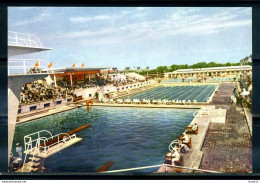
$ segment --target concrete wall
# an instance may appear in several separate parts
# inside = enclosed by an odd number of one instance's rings
[[[95,94],[98,90],[100,88],[93,87],[95,88],[85,88],[77,89],[73,92],[75,96],[76,93],[77,96],[81,96],[85,99],[91,99],[95,98]]]
[[[154,80],[148,80],[150,81],[140,82],[136,83],[122,86],[118,87],[116,87],[116,90],[119,91],[123,91],[128,89],[130,89],[128,90],[133,89],[149,85],[156,83],[156,81]]]
[[[10,155],[12,146],[15,129],[16,123],[17,114],[20,98],[21,89],[24,84],[41,79],[42,79],[48,76],[47,74],[30,74],[26,75],[22,75],[8,76],[8,83],[9,81],[8,90],[8,163],[9,161]]]
[[[36,103],[28,105],[22,105],[20,109],[21,109],[21,113],[24,113],[32,111],[30,109],[30,107],[36,106],[36,110],[52,107],[61,105],[65,104],[70,103],[73,101],[73,97],[69,97],[65,99],[62,98],[54,100],[43,101],[39,103]],[[44,104],[48,104],[46,103],[50,103],[50,106],[48,107],[44,107]],[[57,104],[57,101],[61,101],[61,104]],[[67,102],[67,99],[71,99],[71,101],[69,102]]]
[[[85,99],[91,99],[95,98],[95,93],[97,92],[101,92],[101,91],[105,92],[106,91],[110,92],[119,91],[124,91],[129,89],[129,90],[133,89],[138,88],[149,85],[156,83],[156,81],[152,80],[148,80],[150,81],[140,82],[136,83],[122,86],[118,87],[116,87],[112,85],[110,85],[102,87],[92,88],[87,88],[77,89],[73,92],[78,96],[82,96]]]

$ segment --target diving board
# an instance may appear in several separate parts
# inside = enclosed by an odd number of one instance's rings
[[[83,138],[76,137],[64,142],[66,141],[61,141],[58,143],[52,146],[48,147],[48,151],[47,149],[46,152],[40,147],[34,148],[30,150],[24,151],[25,155],[26,153],[33,156],[44,158],[47,158],[63,150],[64,149],[69,147],[81,141],[82,139]]]

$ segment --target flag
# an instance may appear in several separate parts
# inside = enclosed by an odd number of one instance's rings
[[[40,61],[36,62],[35,67],[38,67],[39,66],[39,62]]]
[[[52,62],[50,62],[50,65],[49,63],[48,68],[51,68],[52,66]]]
[[[81,66],[82,67],[84,67],[84,61]]]
[[[74,61],[73,67],[75,67],[75,63]]]

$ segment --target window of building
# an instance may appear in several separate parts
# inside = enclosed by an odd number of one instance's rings
[[[57,106],[58,105],[62,103],[61,99],[60,101],[56,101]]]
[[[31,106],[30,109],[30,111],[36,110],[37,108],[37,106]]]
[[[44,106],[44,108],[49,107],[50,107],[50,103],[45,103]]]
[[[89,97],[93,96],[91,95],[93,94],[89,94]]]
[[[21,113],[21,109],[18,109],[18,113]]]
[[[72,98],[70,98],[66,100],[68,101],[66,102],[71,102],[72,100]]]
[[[119,89],[118,87],[117,91],[121,90]]]

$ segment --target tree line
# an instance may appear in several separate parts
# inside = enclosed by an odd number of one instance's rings
[[[245,58],[240,60],[240,62],[234,63],[226,62],[228,63],[224,63],[208,62],[210,63],[203,62],[199,62],[195,64],[190,65],[186,64],[180,64],[182,65],[174,64],[170,66],[159,66],[155,69],[149,70],[148,69],[140,70],[139,74],[144,75],[146,75],[148,71],[148,74],[161,74],[165,72],[172,72],[176,70],[183,69],[193,69],[200,68],[217,67],[234,66],[247,65],[251,65],[252,67],[252,55],[246,57]],[[139,66],[138,71],[140,68]],[[251,58],[251,60],[248,59]]]

